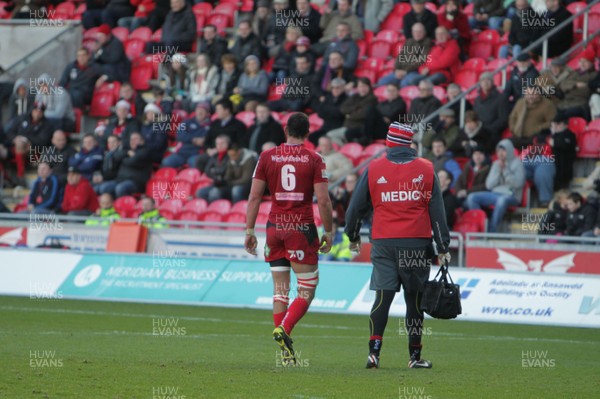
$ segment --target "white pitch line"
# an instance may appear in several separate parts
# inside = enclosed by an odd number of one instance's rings
[[[184,320],[223,323],[255,324],[272,326],[272,322],[259,321],[235,320],[216,318],[147,314],[111,312],[57,308],[38,308],[6,306],[1,306],[0,310],[32,312],[72,314],[82,314],[100,316],[110,316],[144,318],[176,318]],[[600,341],[589,341],[547,338],[502,336],[489,335],[471,336],[460,333],[438,332],[434,334],[456,340],[507,341],[548,342],[553,343],[595,345],[599,345]],[[301,327],[321,329],[354,330],[363,330],[344,326],[336,326],[309,324],[303,323]],[[112,332],[97,333],[103,335],[118,334],[125,335],[129,334],[134,335],[154,335],[150,333],[140,333],[123,331],[121,332],[116,331]],[[311,335],[311,337],[323,338],[348,339],[365,339],[362,337],[340,336],[326,335],[328,336]],[[198,335],[192,335],[189,337],[216,336],[223,334],[200,334]],[[254,336],[245,334],[231,334],[228,336],[237,337]],[[62,330],[56,334],[65,334]],[[5,332],[0,331],[0,334]]]

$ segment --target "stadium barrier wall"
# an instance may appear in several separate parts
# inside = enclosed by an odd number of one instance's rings
[[[272,283],[270,272],[266,264],[258,260],[247,260],[182,257],[170,252],[158,252],[152,255],[128,254],[92,254],[47,250],[1,249],[0,254],[0,295],[29,296],[32,301],[44,300],[77,299],[144,302],[271,309]],[[464,269],[453,269],[451,271],[455,282],[461,285],[463,313],[458,320],[481,321],[578,327],[600,327],[600,277],[596,276]],[[320,312],[369,314],[375,293],[369,290],[371,267],[366,264],[325,263],[320,264],[320,283],[311,310]],[[405,307],[402,295],[397,295],[391,309],[391,315],[404,317]],[[293,299],[296,287],[293,281],[290,297]],[[437,268],[433,266],[432,277]]]

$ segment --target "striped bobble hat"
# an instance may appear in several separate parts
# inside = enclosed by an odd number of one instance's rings
[[[412,138],[414,134],[413,128],[409,125],[398,122],[393,122],[389,127],[386,139],[386,144],[388,147],[403,146],[410,146],[412,142]]]

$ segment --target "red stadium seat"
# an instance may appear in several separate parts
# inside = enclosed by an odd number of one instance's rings
[[[83,14],[87,9],[87,5],[84,3],[80,3],[77,7],[73,15],[73,19],[76,20],[81,20],[81,18]]]
[[[183,211],[188,211],[193,212],[197,214],[200,214],[206,211],[208,207],[207,201],[201,198],[197,198],[191,200],[184,204],[183,209]]]
[[[363,69],[357,68],[355,72],[354,71],[354,76],[358,78],[366,78],[374,85],[377,81],[378,76],[378,72],[373,70],[367,69]]]
[[[478,209],[476,210],[470,210],[465,212],[459,219],[455,221],[453,231],[461,233],[464,237],[467,233],[474,232],[487,232],[487,218],[486,213],[482,210]]]
[[[200,213],[198,213],[191,211],[183,210],[176,215],[175,220],[184,221],[198,221],[199,219]]]
[[[600,130],[600,119],[595,119],[591,121],[587,127],[587,130]]]
[[[198,35],[201,35],[206,24],[206,21],[208,17],[203,15],[195,14],[196,26],[196,31]]]
[[[203,15],[207,17],[211,15],[213,8],[212,4],[211,4],[207,2],[205,3],[201,3],[195,4],[192,8],[193,13],[196,15]]]
[[[385,91],[386,93],[386,86],[380,86],[373,90],[373,92],[374,94],[380,102],[385,100],[386,96]]]
[[[285,84],[282,84],[278,85],[272,85],[269,87],[268,100],[269,101],[275,101],[281,99],[285,91],[286,86]]]
[[[199,181],[195,183],[193,189],[193,193],[196,195],[199,189],[206,187],[211,186],[213,183],[212,179],[202,176],[202,177]]]
[[[58,4],[55,9],[54,16],[50,19],[65,19],[69,20],[74,18],[73,17],[75,13],[75,4],[71,2],[65,2]],[[58,17],[56,16],[61,15]]]
[[[482,58],[487,60],[487,59],[491,58],[494,53],[494,47],[493,43],[476,41],[470,44],[469,51],[469,57],[472,58],[477,57]]]
[[[259,213],[267,214],[267,216],[270,212],[272,204],[271,201],[263,201],[259,206]]]
[[[245,213],[235,212],[231,212],[229,213],[223,217],[223,222],[230,223],[241,224],[245,224],[246,222],[246,215]],[[244,226],[235,227],[233,226],[229,226],[225,228],[228,230],[245,230]]]
[[[587,130],[578,136],[578,145],[579,149],[577,153],[577,157],[582,158],[589,158],[600,159],[600,130]]]
[[[236,212],[245,214],[247,210],[248,202],[247,200],[241,200],[232,205],[232,206],[230,210],[231,213]]]
[[[500,34],[495,30],[491,29],[487,29],[480,32],[475,39],[475,41],[481,42],[485,42],[490,43],[495,46],[496,45],[500,42]]]
[[[160,216],[167,220],[176,220],[175,218],[176,214],[169,210],[162,210],[164,211],[159,211]]]
[[[230,22],[232,23],[230,18],[226,15],[222,14],[212,14],[208,20],[208,24],[212,24],[216,27],[219,34],[225,34],[226,27],[227,28],[231,26]]]
[[[474,5],[473,3],[469,3],[463,8],[463,12],[469,17],[472,17],[474,13]]]
[[[139,38],[129,38],[124,44],[125,52],[128,58],[132,60],[136,59],[141,56],[144,52],[146,42]]]
[[[175,180],[168,183],[170,198],[183,200],[187,200],[189,198],[194,196],[193,187],[193,183],[187,181],[179,180]]]
[[[419,90],[418,86],[407,86],[405,87],[400,89],[400,95],[404,100],[406,102],[407,106],[410,106],[411,101],[419,96]]]
[[[364,148],[364,155],[370,155],[368,156],[374,155],[387,148],[385,144],[375,143],[373,143]]]
[[[148,27],[142,26],[143,27],[139,27],[130,33],[129,38],[137,38],[143,40],[144,42],[148,42],[151,41],[152,34],[152,30]]]
[[[162,28],[160,28],[157,30],[152,34],[151,41],[156,42],[160,42],[162,38]]]
[[[154,175],[153,174],[152,179],[164,181],[172,181],[177,175],[177,171],[175,168],[169,167],[161,167],[163,168],[158,169]]]
[[[80,108],[73,108],[73,109],[75,116],[75,133],[77,133],[81,132],[81,124],[82,120],[83,112]]]
[[[293,114],[292,112],[287,112],[289,113],[281,114],[280,112],[280,118],[279,122],[284,128],[287,124],[287,122],[289,119]]]
[[[219,14],[227,16],[231,20],[231,24],[233,24],[233,20],[235,15],[237,12],[237,4],[232,4],[231,2],[227,3],[221,1],[220,3],[215,6],[213,10],[212,15]]]
[[[235,115],[236,119],[237,119],[245,124],[247,128],[251,127],[254,124],[255,120],[255,113],[250,111],[244,111],[240,112]]]
[[[483,72],[486,68],[486,60],[482,58],[471,58],[466,61],[461,68],[461,70],[470,70],[479,73]]]
[[[384,60],[391,57],[392,49],[392,44],[386,41],[374,40],[370,45],[367,53],[369,57],[374,58],[378,58]]]
[[[370,30],[364,29],[363,34],[364,32],[364,40],[368,43],[372,42],[374,40],[375,34],[374,32]]]
[[[380,30],[375,37],[375,40],[384,41],[388,42],[388,43],[392,44],[398,41],[400,35],[397,31],[393,30]]]
[[[175,180],[184,181],[191,183],[195,183],[200,180],[201,176],[202,176],[201,172],[197,169],[193,167],[189,167],[187,168],[182,170],[176,175]]]
[[[109,117],[112,113],[111,109],[114,104],[115,99],[112,93],[106,92],[94,92],[91,103],[90,108],[89,115],[93,117]]]
[[[223,218],[224,215],[221,214],[217,212],[211,211],[207,211],[205,212],[204,212],[198,216],[198,220],[202,222],[222,222]]]
[[[455,157],[454,160],[456,161],[460,168],[462,170],[467,162],[469,162],[470,158],[466,157]]]
[[[434,86],[433,93],[434,96],[443,103],[445,103],[447,99],[447,96],[446,92],[442,86]]]
[[[588,5],[584,2],[576,2],[572,3],[567,6],[567,10],[571,12],[574,15],[578,13],[586,7]],[[584,17],[582,14],[581,16],[575,19],[573,29],[574,27],[574,32],[581,32],[583,27],[583,23]]]
[[[340,152],[341,153],[347,157],[352,160],[358,159],[359,157],[363,155],[363,153],[364,149],[363,149],[362,145],[361,145],[357,143],[346,143],[341,147]]]
[[[368,43],[364,40],[355,40],[356,43],[359,49],[359,60],[365,57],[366,57],[367,52],[368,48]],[[320,66],[318,64],[317,66],[317,70],[318,70]]]
[[[578,136],[580,134],[585,130],[586,130],[586,125],[587,123],[585,119],[580,117],[571,117],[568,123],[568,127],[572,132]]]
[[[359,61],[357,68],[358,69],[367,69],[372,70],[376,72],[378,72],[383,68],[384,62],[382,59],[376,58],[367,58],[367,59]]]
[[[324,121],[319,117],[317,113],[311,113],[309,117],[310,131],[313,132],[320,129],[323,125]]]
[[[600,30],[600,13],[598,12],[590,12],[588,16],[588,34],[592,35],[595,31]]]
[[[426,2],[425,4],[425,8],[431,11],[435,14],[436,14],[438,10],[437,5],[431,2]]]
[[[123,27],[114,27],[111,32],[113,36],[114,36],[122,42],[125,42],[129,37],[129,32],[127,28]]]
[[[232,206],[230,201],[226,199],[218,199],[220,200],[216,200],[209,204],[207,211],[211,211],[219,213],[223,215],[224,215],[230,212]]]
[[[132,196],[125,196],[117,198],[114,202],[114,207],[117,213],[123,218],[133,217],[133,214],[136,206],[137,200]]]
[[[174,214],[176,214],[180,212],[183,208],[183,201],[180,199],[166,199],[158,206],[159,212],[168,211]]]
[[[454,78],[454,83],[458,84],[462,89],[467,89],[476,84],[478,80],[478,73],[470,70],[462,70],[456,74]]]
[[[131,70],[130,81],[133,86],[136,90],[148,90],[150,87],[150,81],[154,74],[154,66],[152,61],[153,57],[151,56],[143,56],[136,59],[132,62],[132,66]],[[138,41],[140,39],[132,39]]]
[[[242,4],[240,8],[240,12],[245,13],[249,13],[253,11],[254,4],[254,0],[242,0]],[[310,4],[313,6],[316,4],[312,3]]]

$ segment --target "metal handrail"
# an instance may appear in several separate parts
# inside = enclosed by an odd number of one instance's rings
[[[530,51],[542,44],[546,43],[543,49],[543,63],[545,67],[547,56],[547,39],[553,36],[580,16],[584,15],[583,40],[563,54],[561,57],[567,56],[581,47],[588,44],[591,40],[600,34],[598,30],[588,37],[587,26],[588,14],[592,7],[600,3],[600,0],[595,0],[577,13],[573,15],[526,47],[522,52]],[[476,82],[474,85],[462,92],[455,98],[444,104],[434,112],[425,117],[419,124],[418,138],[419,144],[419,155],[422,155],[422,147],[421,143],[423,134],[423,126],[430,122],[439,115],[442,111],[451,107],[461,101],[461,105],[460,126],[462,127],[464,118],[466,97],[473,91],[480,88],[480,83]],[[388,149],[383,149],[365,160],[353,169],[350,173],[356,173],[369,164],[374,159],[382,155]],[[513,59],[490,72],[494,75],[501,72],[503,73],[503,83],[506,83],[505,71],[517,61]],[[329,190],[339,186],[344,182],[346,177],[344,176],[329,185]]]

